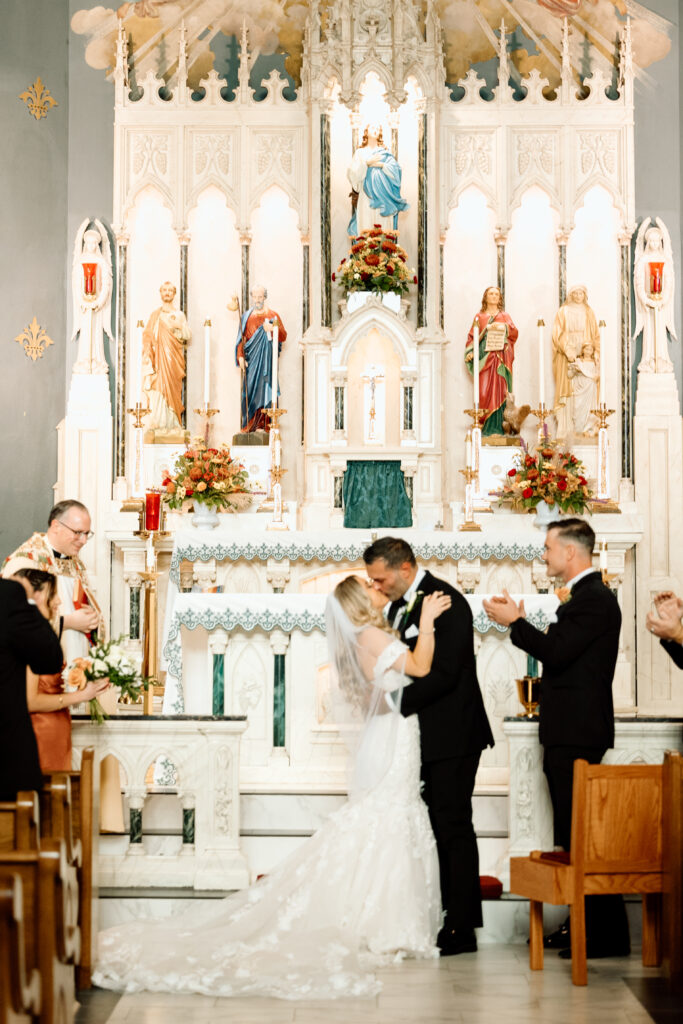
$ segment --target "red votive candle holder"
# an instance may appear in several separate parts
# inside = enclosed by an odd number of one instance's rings
[[[84,291],[86,295],[94,295],[96,290],[95,283],[96,279],[97,263],[83,263],[84,279]]]
[[[160,524],[161,492],[152,490],[146,493],[145,498],[145,529],[150,532],[159,530]]]
[[[648,264],[649,274],[649,291],[650,295],[660,295],[662,292],[662,282],[664,263],[662,262],[651,262]]]

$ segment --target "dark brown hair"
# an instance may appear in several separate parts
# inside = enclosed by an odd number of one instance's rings
[[[500,289],[498,285],[491,285],[486,288],[483,294],[482,298],[481,311],[484,312],[486,311],[487,303],[486,298],[487,292],[493,288],[498,289],[500,294],[500,301],[498,307],[500,312],[504,311],[504,299],[502,289]]]
[[[564,542],[572,542],[582,547],[587,551],[589,555],[592,555],[595,545],[595,533],[590,525],[585,521],[577,517],[571,517],[553,523],[548,527],[548,531],[555,530]]]
[[[377,560],[383,560],[388,568],[395,569],[407,562],[411,565],[416,565],[416,560],[412,549],[408,543],[401,538],[387,537],[382,537],[371,544],[363,553],[363,558],[366,565],[370,565]]]

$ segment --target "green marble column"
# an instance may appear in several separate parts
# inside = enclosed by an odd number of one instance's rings
[[[417,294],[417,324],[418,328],[426,326],[427,275],[428,271],[427,249],[428,239],[428,194],[427,169],[428,165],[427,156],[427,114],[423,113],[418,116],[418,206],[417,215],[418,219]]]
[[[321,243],[321,321],[323,326],[331,326],[332,322],[331,257],[331,193],[330,170],[330,123],[329,116],[325,113],[320,114],[320,139],[321,161],[320,173],[321,179],[321,200],[320,221]]]
[[[213,660],[212,699],[212,715],[222,715],[225,713],[224,704],[224,683],[225,657],[224,653],[217,654],[213,653]]]
[[[179,305],[181,310],[187,317],[188,307],[188,272],[189,240],[185,239],[181,239],[180,252],[180,276]],[[185,356],[185,375],[182,382],[182,390],[181,395],[182,399],[183,411],[181,419],[181,425],[184,429],[187,425],[187,353]]]
[[[195,839],[195,808],[183,808],[182,841],[184,845],[194,845]]]
[[[621,473],[622,479],[633,479],[632,397],[632,373],[631,326],[631,249],[630,235],[620,239],[621,264],[621,306],[620,311],[621,345]]]
[[[286,719],[285,696],[285,654],[274,654],[273,716],[273,747],[280,748],[285,747],[285,729]]]
[[[130,817],[129,836],[131,845],[142,843],[142,809],[131,807],[129,813]]]

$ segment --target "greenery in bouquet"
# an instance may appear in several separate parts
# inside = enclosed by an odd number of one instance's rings
[[[200,438],[177,459],[172,475],[165,476],[163,483],[165,491],[163,497],[171,509],[181,509],[190,498],[220,510],[242,511],[249,507],[253,498],[248,483],[248,475],[243,465],[231,457],[229,447],[222,445],[217,448],[208,448]]]
[[[64,683],[73,691],[83,689],[88,682],[108,677],[111,685],[119,688],[121,697],[128,697],[132,702],[136,702],[142,690],[147,689],[150,684],[149,680],[143,679],[123,645],[126,635],[113,640],[100,642],[90,646],[89,656],[77,658],[63,670]],[[101,725],[105,718],[109,717],[96,697],[89,701],[91,720]]]
[[[407,267],[407,253],[398,243],[398,233],[394,231],[383,231],[381,225],[374,225],[373,228],[364,230],[355,238],[348,255],[341,262],[336,272],[332,274],[332,280],[337,281],[347,294],[356,291],[393,292],[401,294],[408,293],[410,283],[418,283],[415,271]]]
[[[531,453],[523,444],[521,454],[515,457],[516,465],[508,471],[505,483],[499,497],[500,503],[510,502],[513,509],[520,511],[534,508],[542,502],[559,507],[563,513],[582,514],[593,495],[588,485],[583,464],[572,452],[559,450],[557,443],[546,440]]]

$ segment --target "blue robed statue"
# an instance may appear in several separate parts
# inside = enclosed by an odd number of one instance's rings
[[[401,197],[401,168],[394,156],[383,144],[381,126],[368,125],[364,133],[361,147],[356,150],[347,174],[354,193],[352,216],[347,229],[349,235],[355,237],[362,231],[378,224],[385,230],[396,230],[398,225],[398,213],[408,208],[408,203]]]
[[[273,392],[272,371],[272,329],[270,321],[277,321],[279,337],[278,354],[286,337],[286,331],[281,319],[277,313],[266,307],[267,289],[259,285],[251,290],[251,306],[241,317],[236,346],[236,362],[242,371],[241,408],[241,431],[245,433],[260,430],[269,430],[270,426],[265,410],[272,405]]]

